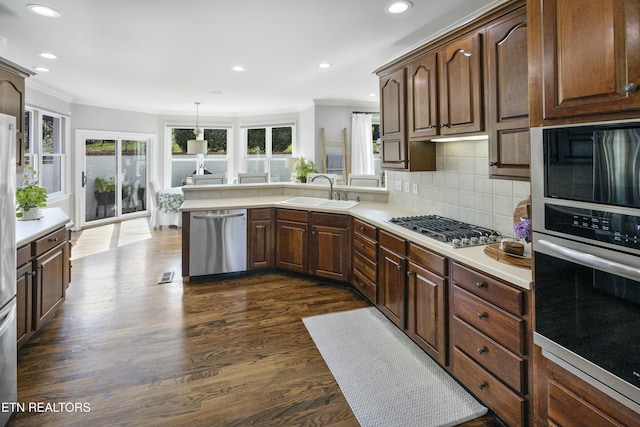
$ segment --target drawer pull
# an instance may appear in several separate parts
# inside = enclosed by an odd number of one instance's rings
[[[483,312],[479,312],[478,311],[477,316],[480,319],[487,318],[488,316],[488,314]]]
[[[365,248],[365,245],[361,243],[360,246],[361,248]]]
[[[398,271],[402,271],[403,270],[403,266],[401,264],[397,264],[397,269]]]
[[[477,288],[482,288],[486,287],[486,284],[483,282],[477,282],[476,285]]]
[[[481,347],[477,348],[477,353],[482,355],[484,353],[488,350],[487,349],[486,347]]]
[[[365,230],[365,229],[362,225],[360,228],[361,233],[362,232],[366,231]]]
[[[363,282],[361,282],[359,283],[361,288],[364,288],[365,287],[365,283]]]
[[[485,382],[481,382],[477,384],[478,388],[482,390],[483,389],[487,387],[487,383]]]
[[[56,238],[49,238],[48,241],[51,242],[57,242],[58,240],[57,236]]]

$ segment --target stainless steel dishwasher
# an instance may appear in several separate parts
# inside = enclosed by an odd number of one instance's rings
[[[247,234],[247,209],[230,210],[200,211],[190,213],[189,276],[198,276],[225,273],[241,272],[246,270]]]

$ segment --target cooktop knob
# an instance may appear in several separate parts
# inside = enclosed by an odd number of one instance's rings
[[[470,243],[473,245],[477,245],[479,241],[479,238],[477,237],[474,237],[470,238]]]
[[[454,240],[453,238],[451,242],[454,247],[461,246],[461,240],[456,238]]]
[[[461,242],[464,245],[468,245],[470,241],[470,239],[468,238],[463,238],[462,237]]]

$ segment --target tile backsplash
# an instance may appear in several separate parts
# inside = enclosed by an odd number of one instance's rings
[[[520,201],[530,195],[530,182],[524,182],[489,178],[488,140],[438,142],[436,148],[436,172],[387,172],[387,188],[389,192],[389,203],[400,204],[427,214],[434,214],[497,230],[504,236],[513,236],[513,211]]]

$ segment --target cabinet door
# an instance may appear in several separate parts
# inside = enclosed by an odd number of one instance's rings
[[[406,140],[405,117],[405,70],[401,69],[380,79],[381,119],[382,161],[382,167],[388,168],[403,169],[407,168],[406,161]]]
[[[277,238],[276,261],[276,266],[287,270],[305,273],[307,272],[307,232],[308,224],[292,221],[278,220],[276,227]]]
[[[24,122],[25,100],[25,88],[24,77],[12,73],[0,67],[0,113],[10,115],[16,117],[16,165],[19,171],[24,164]]]
[[[529,130],[528,73],[527,46],[527,23],[525,10],[521,10],[514,15],[510,15],[487,28],[486,33],[486,57],[489,140],[489,162],[491,178],[501,177],[525,180],[529,178],[530,151]]]
[[[441,124],[440,133],[444,135],[475,132],[484,130],[483,100],[481,72],[482,57],[481,48],[481,34],[475,34],[451,43],[444,48],[441,68],[440,89],[440,114]]]
[[[248,226],[248,269],[269,268],[274,266],[274,228],[271,220],[259,220],[257,221],[250,221]]]
[[[640,84],[640,39],[637,34],[640,23],[640,0],[583,0],[579,2],[564,0],[541,0],[531,5],[537,8],[534,16],[540,16],[541,21],[540,32],[536,37],[542,37],[542,48],[538,50],[542,56],[543,119],[571,118],[575,116],[593,115],[640,108],[640,93],[637,89]]]
[[[413,263],[409,263],[407,291],[407,333],[418,345],[443,366],[446,366],[446,353],[447,345],[445,341],[445,326],[446,312],[445,301],[446,283],[445,279]]]
[[[36,275],[34,317],[34,329],[37,330],[52,316],[56,308],[64,301],[66,285],[68,281],[66,278],[65,254],[67,250],[67,241],[35,259]]]
[[[427,138],[438,134],[438,91],[437,54],[433,52],[422,57],[410,64],[408,68],[408,79],[407,90],[408,94],[407,107],[407,116],[409,140],[423,140]]]
[[[379,270],[378,277],[379,281],[378,286],[378,302],[380,310],[401,329],[405,329],[406,276],[405,267],[405,258],[394,253],[384,247],[380,247],[380,253]]]
[[[29,338],[32,332],[32,286],[33,268],[31,263],[25,265],[17,270],[17,318],[16,322],[17,328],[17,348],[21,347]]]
[[[350,252],[349,231],[344,228],[320,225],[311,225],[310,253],[310,269],[309,273],[318,276],[343,281],[349,281],[349,266]]]

